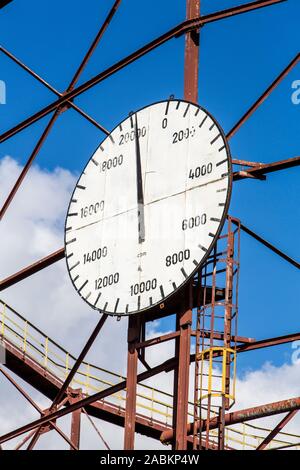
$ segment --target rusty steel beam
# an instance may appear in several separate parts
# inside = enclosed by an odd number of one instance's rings
[[[32,437],[35,433],[34,429],[33,431],[30,432],[32,433],[30,433],[24,438],[22,440],[14,449],[15,450],[19,450],[28,440],[32,438]]]
[[[50,408],[50,411],[52,411],[56,405],[60,403],[64,396],[66,391],[74,377],[81,364],[94,342],[103,326],[108,318],[108,314],[102,314],[100,319],[88,340],[85,345],[68,375],[56,396],[54,399]]]
[[[27,161],[5,202],[0,212],[0,221],[4,215],[16,194],[33,162],[45,141],[53,125],[63,108],[63,106],[57,106],[55,112],[47,125],[31,155]],[[65,96],[73,89],[91,56],[107,28],[110,22],[118,8],[118,7],[122,0],[116,0],[114,4],[94,40],[75,73],[68,87],[64,93],[59,95],[59,100]],[[28,67],[24,66],[25,70],[30,71],[37,79],[37,75],[32,72]],[[79,110],[79,112],[91,121],[92,119],[88,117],[83,111]],[[71,100],[67,99],[64,105],[70,105]],[[106,129],[101,126],[101,130],[107,134],[109,133]]]
[[[18,391],[40,414],[44,414],[42,410],[27,393],[2,367],[0,367],[0,371],[7,379]]]
[[[0,371],[18,391],[41,415],[41,416],[45,414],[44,412],[34,401],[28,394],[3,368],[0,368]],[[50,421],[50,424],[57,433],[61,435],[66,441],[69,445],[75,449],[73,450],[78,450],[75,443],[74,446],[69,439],[53,421]],[[39,432],[34,432],[28,436],[19,444],[18,449],[27,442],[32,436],[32,439],[32,440],[28,447],[33,448],[37,440],[40,429]],[[36,437],[33,437],[33,433]]]
[[[247,161],[239,159],[232,159],[232,163],[233,165],[246,166],[255,167],[259,167],[264,164],[263,163],[257,162]]]
[[[16,273],[6,278],[0,282],[0,292],[7,288],[23,280],[32,275],[64,258],[65,256],[64,248],[62,248],[28,266],[24,268]]]
[[[0,211],[0,221],[1,221],[17,192],[20,187],[32,164],[36,157],[49,134],[53,126],[59,115],[59,111],[57,109],[50,119],[45,128],[30,156],[23,168],[18,178],[6,199]]]
[[[159,344],[160,344],[167,341],[172,340],[179,336],[179,331],[174,331],[176,332],[169,333],[164,335],[140,342],[137,343],[136,346],[137,349],[144,349],[144,348]]]
[[[80,440],[81,419],[81,409],[75,410],[77,411],[72,412],[71,421],[71,437],[70,441],[71,443],[70,447],[70,450],[79,450]]]
[[[42,426],[39,426],[29,443],[29,444],[26,450],[33,450],[33,449],[39,438],[41,434],[43,429]]]
[[[123,390],[126,386],[126,381],[122,381],[114,386],[86,398],[66,407],[51,413],[47,416],[43,416],[40,420],[37,420],[8,433],[0,437],[0,444],[16,437],[34,429],[40,425],[68,414],[79,408],[82,408],[103,399],[108,396]],[[274,346],[300,339],[300,332],[292,335],[288,335],[283,337],[273,338],[259,341],[254,344],[244,345],[237,346],[237,352],[246,352],[249,350],[253,350],[265,347]],[[176,365],[176,360],[172,358],[157,366],[148,371],[138,374],[137,379],[137,383],[141,382],[162,372],[168,372],[174,369]],[[190,358],[191,362],[195,361],[195,356],[193,353]],[[284,410],[281,412],[288,411],[290,410]]]
[[[252,2],[237,6],[229,8],[225,10],[209,14],[201,17],[202,19],[201,26],[213,22],[218,21],[222,19],[229,18],[237,15],[246,13],[263,8],[277,4],[282,3],[288,0],[257,0]]]
[[[128,320],[128,343],[127,366],[126,393],[125,418],[124,429],[124,450],[133,450],[134,448],[135,435],[136,407],[137,383],[138,352],[136,345],[140,338],[141,326],[140,317],[134,316],[130,316]]]
[[[251,351],[260,349],[268,347],[277,346],[300,340],[300,332],[296,333],[295,333],[287,335],[276,337],[255,341],[253,343],[238,345],[236,348],[237,353],[239,353]]]
[[[282,431],[282,430],[295,415],[297,414],[298,410],[293,410],[288,413],[275,427],[263,441],[257,448],[256,450],[264,450],[267,446],[274,438],[278,433]]]
[[[146,54],[175,37],[177,37],[192,30],[196,30],[200,27],[208,23],[257,9],[286,1],[287,0],[269,0],[267,1],[261,1],[253,2],[247,5],[243,5],[218,12],[213,15],[207,15],[200,18],[185,21],[179,24],[165,33],[119,61],[74,89],[68,92],[62,97],[51,103],[33,115],[29,117],[12,128],[0,135],[0,143],[6,140],[53,111],[60,107],[89,89],[112,75]]]
[[[298,156],[293,158],[269,163],[262,163],[251,165],[251,167],[246,170],[247,176],[240,171],[238,171],[233,173],[233,180],[236,181],[243,179],[250,176],[258,177],[263,176],[266,174],[291,168],[295,167],[300,165],[300,157]],[[245,163],[249,164],[252,162],[247,162]]]
[[[290,343],[295,341],[300,340],[300,333],[295,333],[291,334],[282,336],[269,338],[265,339],[242,344],[236,346],[236,353],[240,353],[252,351],[268,347],[278,346],[284,344]],[[195,354],[191,354],[191,362],[195,362]],[[212,357],[216,357],[220,355],[217,351]]]
[[[175,430],[172,445],[173,450],[187,450],[187,432],[188,410],[189,386],[190,352],[192,317],[192,284],[190,283],[183,294],[179,312],[176,317],[176,328],[179,332],[179,336],[176,337],[175,347],[174,370],[174,383],[173,387],[174,391],[173,406],[173,426]]]
[[[289,399],[280,401],[241,410],[225,414],[225,426],[228,426],[262,418],[300,409],[300,397],[296,397]],[[172,429],[162,432],[160,440],[164,444],[172,441],[174,437],[174,433]],[[209,429],[214,429],[218,428],[218,416],[209,421]],[[205,430],[206,426],[206,420],[202,420],[201,429],[199,423],[197,423],[197,427],[198,431]],[[187,430],[190,436],[193,432],[194,423],[188,423]]]
[[[189,101],[196,103],[198,102],[198,83],[199,55],[199,29],[194,29],[191,31],[187,32],[185,39],[185,46],[184,69],[184,98]],[[200,17],[200,0],[187,0],[186,5],[186,16],[187,20]]]
[[[300,263],[299,263],[295,260],[287,255],[276,247],[267,241],[241,223],[238,223],[233,220],[234,224],[239,226],[241,230],[242,230],[249,235],[261,243],[266,247],[298,269],[300,269]]]
[[[54,420],[69,414],[76,410],[87,406],[97,401],[102,400],[106,397],[117,393],[126,387],[126,379],[117,384],[94,394],[67,406],[64,408],[58,409],[38,419],[4,435],[0,436],[0,444],[21,435],[47,423],[50,421]],[[166,372],[174,369],[174,359],[170,359],[159,365],[154,367],[149,371],[143,372],[137,375],[137,383],[144,381],[162,372]]]
[[[96,432],[107,449],[107,450],[111,450],[108,444],[105,440],[97,427],[89,415],[87,411],[83,408],[82,410],[83,412],[86,416],[92,426]]]
[[[15,56],[2,46],[0,46],[0,52],[4,53],[8,57],[14,62],[27,72],[38,81],[55,94],[60,97],[65,94],[61,93],[35,72],[22,62]],[[67,105],[71,107],[101,131],[107,135],[109,134],[109,131],[100,124],[93,118],[85,112],[79,107],[74,103],[68,100]]]
[[[259,107],[268,97],[272,92],[282,81],[289,73],[298,63],[300,59],[300,52],[294,58],[288,65],[277,77],[272,83],[247,111],[227,134],[227,139],[231,139],[235,134],[241,127]]]
[[[224,340],[224,333],[214,332],[210,333],[210,332],[206,330],[202,330],[200,334],[201,337],[208,338],[212,338],[220,341]],[[230,341],[236,343],[246,343],[246,344],[255,342],[255,339],[253,338],[240,336],[232,335]],[[191,334],[192,336],[196,336],[196,331],[192,331]]]
[[[111,21],[112,20],[120,5],[122,0],[116,0],[113,5],[109,12],[100,29],[82,61],[75,74],[68,88],[68,91],[73,89],[85,67],[99,43]]]

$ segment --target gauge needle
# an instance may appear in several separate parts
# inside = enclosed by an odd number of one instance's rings
[[[141,164],[141,160],[140,147],[138,131],[137,115],[135,113],[135,139],[136,161],[137,187],[137,191],[138,213],[138,217],[139,243],[143,243],[145,240],[145,231],[144,208],[144,203],[143,184]]]

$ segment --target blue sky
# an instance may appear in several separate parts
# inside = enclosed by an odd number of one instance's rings
[[[300,36],[299,22],[300,0],[289,0],[281,4],[206,25],[201,31],[199,102],[211,112],[227,132],[252,103],[299,52]],[[85,0],[83,9],[81,1],[54,0],[49,2],[15,0],[0,12],[0,40],[2,45],[18,57],[60,91],[65,89],[94,36],[112,4],[112,0]],[[240,294],[239,334],[262,338],[299,331],[299,272],[281,259],[242,233]],[[184,38],[180,37],[167,43],[77,98],[75,102],[107,128],[111,129],[131,111],[173,94],[179,98],[183,98],[183,72]],[[300,167],[268,176],[265,182],[248,180],[234,183],[234,188],[230,213],[291,256],[300,260],[298,246],[300,222],[299,185]],[[230,141],[233,158],[264,162],[280,160],[299,155],[299,141],[300,105],[294,105],[291,100],[293,80],[300,80],[300,63]],[[185,19],[185,0],[153,0],[149,2],[134,0],[123,0],[121,6],[80,79],[80,84]],[[59,165],[78,174],[104,135],[71,109],[60,116],[36,161],[38,165],[50,171]],[[0,105],[0,132],[5,131],[55,99],[54,95],[2,54],[0,58],[0,80],[5,81],[7,88],[7,105]],[[25,162],[49,119],[48,116],[1,145],[0,158],[8,154],[21,163]],[[260,366],[266,359],[278,365],[289,360],[293,349],[289,345],[260,352],[239,355],[239,371]],[[203,14],[247,2],[230,0],[201,0]],[[164,320],[165,329],[170,326]]]

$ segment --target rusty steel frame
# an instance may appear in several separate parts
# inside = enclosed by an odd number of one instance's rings
[[[124,440],[126,449],[134,448],[135,423],[136,419],[136,388],[137,384],[164,371],[168,372],[174,369],[174,416],[173,429],[162,431],[161,442],[172,442],[174,449],[184,449],[194,441],[190,437],[196,424],[187,422],[188,385],[189,364],[195,360],[195,355],[190,354],[190,339],[195,334],[191,329],[192,319],[191,284],[181,306],[182,310],[177,316],[177,331],[148,341],[141,332],[140,320],[133,318],[129,318],[128,339],[128,372],[126,380],[105,390],[88,397],[66,398],[71,381],[106,320],[107,316],[103,315],[75,363],[48,410],[41,410],[29,396],[5,371],[0,370],[41,415],[40,419],[34,421],[0,437],[0,444],[25,433],[30,432],[16,448],[20,448],[29,440],[28,450],[33,448],[40,434],[53,428],[65,439],[72,449],[78,449],[80,436],[80,418],[82,411],[90,418],[85,407],[127,387],[127,393],[124,420]],[[206,24],[287,1],[288,0],[258,0],[204,16],[200,15],[200,0],[187,0],[187,13],[186,20],[98,74],[76,88],[77,81],[120,5],[121,0],[116,0],[83,59],[65,92],[61,93],[6,49],[0,46],[0,51],[56,95],[58,99],[39,111],[0,135],[0,143],[5,141],[54,111],[49,121],[0,211],[0,220],[4,215],[46,139],[60,113],[72,108],[101,131],[108,135],[107,130],[73,102],[75,98],[141,57],[173,38],[185,35],[184,92],[185,99],[197,102],[198,97],[199,43],[200,29]],[[264,448],[300,408],[300,397],[225,414],[223,417],[224,426],[285,412],[289,412],[259,447]],[[247,178],[265,179],[266,174],[300,165],[300,156],[282,161],[267,164],[234,160],[234,164],[248,167],[232,174],[235,181]],[[0,282],[0,292],[64,258],[64,249],[60,249],[34,263]],[[231,336],[230,329],[224,333],[224,340],[239,342],[235,350],[239,353],[287,343],[300,338],[300,333],[256,341],[250,338]],[[298,53],[226,135],[229,140],[255,112],[300,60]],[[175,357],[151,369],[145,360],[145,349],[150,346],[175,339]],[[241,229],[296,267],[300,265],[280,250],[246,227],[241,224]],[[56,419],[69,414],[72,415],[70,440],[57,426]],[[202,423],[203,428],[216,429],[219,425],[218,419],[214,418],[207,423]],[[142,373],[137,374],[137,362],[139,358],[149,369]],[[11,1],[1,1],[1,8]],[[216,448],[214,443],[210,443],[210,448]],[[209,333],[203,331],[203,337]]]
[[[267,446],[276,436],[279,432],[281,432],[284,427],[291,421],[293,417],[297,414],[298,410],[292,410],[281,420],[269,434],[257,448],[256,450],[264,450]]]

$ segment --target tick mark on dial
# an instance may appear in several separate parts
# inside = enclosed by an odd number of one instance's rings
[[[226,147],[224,144],[222,147],[217,150],[220,152],[226,148]]]
[[[91,291],[90,291],[85,298],[86,301],[90,296],[91,294]]]
[[[112,134],[109,134],[109,137],[112,143],[114,144],[115,142],[113,137]]]
[[[204,118],[202,121],[199,126],[199,128],[201,128],[207,119],[208,117],[206,114]]]
[[[101,294],[101,292],[100,292],[97,297],[94,303],[95,308],[100,298]]]
[[[77,203],[77,199],[71,199],[72,204],[73,203]]]
[[[196,113],[195,111],[195,116],[197,116],[200,110],[200,108],[197,108]]]
[[[198,244],[198,246],[202,251],[207,252],[207,248],[206,248],[200,244]]]
[[[186,272],[182,266],[181,271],[182,273],[185,278],[189,277],[188,276]]]
[[[78,239],[74,238],[68,241],[66,241],[66,245],[74,242]]]
[[[101,151],[104,151],[104,148],[101,144],[100,147],[99,147]]]
[[[125,310],[126,313],[128,313],[129,309],[129,304],[127,304]]]
[[[165,297],[163,287],[164,286],[160,285],[160,290],[162,298],[164,298]]]
[[[140,296],[138,296],[137,303],[137,309],[140,310],[140,299],[141,301]]]
[[[223,160],[217,163],[216,162],[216,167],[217,167],[227,162],[227,158]]]
[[[190,104],[188,104],[186,109],[183,115],[183,117],[186,117],[187,114],[190,106]]]
[[[215,123],[213,123],[209,128],[210,132],[215,126]]]
[[[225,203],[220,203],[218,204],[220,207],[224,207],[225,205]]]
[[[227,188],[220,188],[222,189],[217,189],[216,193],[217,192],[223,192],[227,190]]]
[[[117,298],[114,310],[114,313],[116,313],[119,302],[119,300],[121,299]]]
[[[106,311],[108,303],[109,302],[106,302],[103,308],[104,311]]]
[[[119,124],[119,130],[122,131],[122,126],[123,125]]]
[[[76,186],[78,189],[85,190],[86,188],[87,187],[77,184]]]
[[[80,264],[80,261],[76,262],[78,263],[74,263],[76,264],[72,266],[69,270],[70,271],[71,271],[75,268]]]
[[[74,253],[72,253],[68,255],[67,258],[68,259],[73,256]]]
[[[79,275],[77,275],[73,280],[74,284],[76,281],[79,277]]]
[[[174,290],[178,289],[177,288],[177,286],[175,282],[173,282],[172,285]]]
[[[97,167],[99,164],[96,160],[92,158],[91,160]]]
[[[82,285],[78,291],[79,294],[83,288],[87,285],[88,281],[87,279]]]
[[[216,235],[211,232],[210,231],[208,235],[213,238],[216,237],[214,236]]]
[[[228,176],[229,174],[227,171],[225,174],[224,172],[221,176],[222,178]]]
[[[149,304],[152,305],[153,305],[153,302],[152,297],[149,297]]]
[[[180,101],[178,101],[176,106],[176,110],[178,110],[180,106]]]
[[[69,212],[68,217],[77,216],[78,214],[78,212],[74,213],[70,213]]]
[[[72,227],[67,227],[65,230],[66,232],[72,230]]]
[[[196,266],[198,266],[199,263],[198,262],[195,258],[193,261],[193,264]]]
[[[220,133],[209,143],[212,145],[218,140],[221,135]]]
[[[211,221],[216,222],[221,222],[221,219],[212,217],[213,218],[210,218]]]
[[[165,112],[165,115],[169,114],[168,113],[170,101],[167,101]]]

